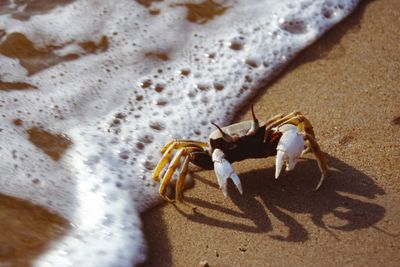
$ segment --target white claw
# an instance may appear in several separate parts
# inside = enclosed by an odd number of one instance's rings
[[[278,178],[280,173],[283,166],[284,160],[287,163],[286,170],[287,171],[293,170],[304,148],[304,138],[302,134],[298,133],[297,127],[291,124],[287,124],[279,127],[278,131],[283,133],[281,137],[277,147],[276,166],[275,178]]]
[[[212,159],[214,163],[214,169],[217,177],[218,183],[225,197],[227,196],[227,181],[230,177],[231,178],[236,187],[241,194],[243,194],[243,190],[241,184],[240,179],[233,169],[232,165],[226,160],[223,151],[219,149],[215,149],[212,155]]]
[[[275,177],[277,180],[279,176],[285,159],[285,153],[283,151],[279,150],[277,151],[276,160],[276,166]]]

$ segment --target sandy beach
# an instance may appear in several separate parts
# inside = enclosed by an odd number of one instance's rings
[[[301,53],[285,70],[280,76],[253,101],[256,113],[261,120],[278,113],[286,113],[296,110],[302,111],[313,123],[318,141],[327,157],[330,168],[330,175],[317,193],[313,191],[319,178],[318,166],[312,155],[308,154],[289,175],[274,179],[274,159],[249,160],[233,165],[241,179],[245,195],[241,195],[231,187],[229,191],[230,197],[225,198],[219,188],[213,171],[199,171],[195,173],[195,186],[185,192],[185,200],[197,208],[195,213],[183,205],[162,204],[142,215],[145,234],[148,241],[149,259],[145,266],[197,266],[204,260],[211,266],[328,266],[397,266],[400,261],[400,170],[399,166],[400,154],[400,56],[399,52],[400,2],[396,0],[362,1],[353,14],[331,30],[321,39]],[[247,105],[244,114],[238,116],[237,121],[248,119],[252,116]]]
[[[298,55],[280,75],[243,108],[242,114],[237,114],[235,121],[251,119],[250,108],[253,104],[258,118],[263,121],[278,113],[301,111],[313,124],[317,139],[328,160],[330,174],[319,191],[313,191],[321,175],[312,153],[302,158],[293,172],[274,180],[275,158],[242,161],[233,165],[241,179],[244,192],[241,196],[230,183],[229,197],[225,198],[219,188],[214,171],[194,171],[195,185],[185,192],[185,201],[190,205],[196,207],[195,211],[180,203],[175,205],[163,203],[142,214],[143,228],[147,242],[149,260],[141,266],[398,266],[400,261],[400,141],[400,34],[400,0],[363,0],[351,15]],[[67,220],[50,212],[46,208],[18,198],[0,194],[0,266],[30,266],[58,240],[67,235],[74,226]],[[30,84],[1,82],[0,90],[25,89]],[[27,186],[42,187],[41,180],[29,175]],[[19,127],[24,127],[23,120],[2,116]],[[17,168],[5,160],[5,167]],[[54,1],[62,3],[68,6],[71,1]],[[51,4],[42,11],[58,6]],[[0,28],[0,37],[7,33]],[[33,52],[38,52],[27,41]],[[94,259],[97,255],[87,255]]]

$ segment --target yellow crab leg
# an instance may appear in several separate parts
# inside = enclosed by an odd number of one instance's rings
[[[302,119],[302,123],[300,123],[296,126],[298,127],[298,132],[305,132],[311,135],[312,136],[314,140],[316,140],[314,131],[310,121],[305,117],[303,115],[299,115]],[[307,153],[312,151],[310,142],[307,138],[307,147],[303,150],[302,155],[304,155]]]
[[[209,145],[205,142],[191,140],[181,139],[183,140],[176,139],[172,139],[174,140],[169,141],[165,146],[160,149],[161,153],[164,153],[171,145],[175,145],[175,148],[178,149],[189,146],[206,147]]]
[[[284,117],[288,119],[287,120],[280,123],[279,126],[275,123],[268,128],[270,129],[273,127],[279,127],[285,124],[293,124],[297,126],[298,128],[298,132],[308,132],[306,133],[311,134],[314,139],[316,139],[315,136],[311,122],[300,112],[294,112]],[[308,144],[306,149],[302,152],[302,156],[303,155],[309,152],[311,148],[310,149],[310,144]]]
[[[163,155],[161,159],[157,165],[153,173],[152,178],[155,181],[159,181],[159,175],[162,170],[167,163],[171,155],[175,149],[180,149],[186,147],[190,147],[195,148],[202,151],[202,147],[207,147],[208,145],[207,143],[198,141],[186,140],[176,140],[176,139],[171,141],[160,150],[163,154]]]
[[[174,156],[165,174],[164,175],[160,185],[159,192],[161,196],[169,202],[173,202],[173,200],[169,199],[165,194],[168,185],[172,177],[172,176],[180,162],[181,157],[186,156],[190,153],[194,151],[200,149],[196,147],[192,147],[190,148],[184,148],[178,151]]]
[[[180,162],[181,157],[184,156],[186,151],[182,149],[183,150],[179,150],[174,156],[161,182],[159,190],[160,195],[167,201],[172,203],[173,201],[165,195],[166,190],[169,183],[171,179],[173,174]]]
[[[307,134],[311,134],[314,139],[315,139],[315,134],[313,128],[313,126],[312,126],[310,121],[304,116],[302,115],[298,115],[301,117],[302,121],[302,127]]]
[[[167,163],[171,155],[175,149],[176,145],[174,144],[172,144],[164,153],[161,159],[158,163],[153,173],[152,178],[155,181],[159,181],[159,175],[162,170]]]
[[[288,124],[292,124],[298,127],[299,130],[303,130],[303,128],[308,130],[310,134],[312,134],[314,133],[312,129],[311,123],[299,112],[292,117],[291,117],[285,121],[276,126],[278,128],[283,125]]]
[[[188,171],[188,168],[190,160],[190,155],[188,155],[184,161],[183,165],[180,171],[179,177],[176,184],[176,200],[181,201],[182,201],[183,197],[183,191],[184,187],[185,177]]]
[[[163,153],[173,144],[177,142],[177,139],[173,139],[171,140],[163,146],[160,150],[161,153]]]
[[[267,126],[265,131],[268,132],[273,128],[279,125],[290,123],[290,122],[294,117],[298,115],[303,115],[299,112],[293,112],[281,118],[274,121],[268,125]],[[273,119],[272,117],[271,121]],[[297,126],[297,123],[296,124]]]
[[[292,114],[297,114],[276,126],[276,127],[280,128],[279,127],[286,124],[293,124],[297,126],[299,132],[303,132],[303,131],[309,134],[315,139],[315,134],[313,130],[313,126],[312,126],[310,121],[303,115],[299,112],[296,112]]]
[[[265,121],[265,125],[267,125],[267,126],[273,122],[278,120],[279,119],[283,118],[284,116],[285,115],[281,113],[272,117],[266,122]]]
[[[317,160],[319,167],[320,170],[322,174],[319,182],[315,189],[316,190],[318,190],[322,184],[328,173],[328,167],[326,159],[318,144],[312,134],[306,132],[306,138],[309,142],[311,149],[315,156]]]

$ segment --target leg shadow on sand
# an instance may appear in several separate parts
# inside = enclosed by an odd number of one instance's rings
[[[238,173],[241,178],[244,194],[240,195],[231,183],[229,187],[229,196],[240,211],[234,210],[194,197],[186,197],[185,200],[192,205],[199,207],[194,213],[187,213],[177,205],[177,210],[190,220],[195,222],[239,231],[259,233],[268,233],[271,238],[282,241],[303,242],[309,240],[309,231],[295,218],[305,214],[314,225],[326,231],[338,239],[334,232],[339,231],[351,231],[364,228],[372,227],[384,217],[386,209],[372,201],[385,193],[375,182],[372,178],[350,166],[338,159],[328,155],[328,162],[330,166],[330,174],[319,191],[313,191],[319,178],[318,166],[314,160],[302,159],[291,173],[276,180],[274,178],[274,167],[251,171],[244,173]],[[232,216],[249,219],[251,223],[242,224],[236,221],[224,221],[207,215],[207,208]],[[287,234],[274,234],[272,219],[279,221],[287,228]],[[214,187],[218,187],[217,182],[212,182],[201,177],[196,176],[197,182],[202,182]]]

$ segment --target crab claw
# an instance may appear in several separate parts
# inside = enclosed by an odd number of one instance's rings
[[[287,171],[293,170],[304,148],[304,136],[298,132],[297,127],[291,124],[286,124],[279,127],[280,128],[275,130],[283,133],[279,141],[277,148],[276,163],[276,167],[275,178],[277,179],[280,173],[283,166],[284,161],[288,162],[287,163],[286,170]]]
[[[227,196],[227,182],[228,178],[231,178],[236,187],[240,193],[241,194],[243,194],[243,192],[240,180],[238,176],[233,169],[231,164],[225,159],[225,155],[222,150],[218,149],[215,149],[212,154],[212,159],[214,163],[214,169],[217,177],[218,183],[225,197]]]

